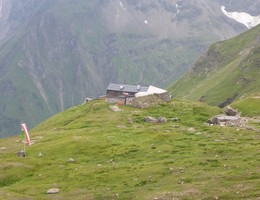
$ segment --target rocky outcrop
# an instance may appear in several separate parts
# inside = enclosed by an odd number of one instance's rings
[[[232,116],[220,115],[216,115],[218,116],[211,117],[208,121],[209,124],[217,125],[230,126],[245,127],[245,120],[239,116]]]
[[[248,120],[245,118],[241,117],[237,115],[237,116],[218,115],[216,116],[214,116],[207,120],[208,124],[213,125],[227,126],[231,126],[247,128],[246,123]]]
[[[236,110],[229,106],[228,106],[224,108],[224,113],[227,115],[224,115],[224,114],[211,117],[207,122],[212,125],[230,126],[242,127],[246,127],[245,122],[246,122],[245,118],[240,117],[240,114],[238,110]]]

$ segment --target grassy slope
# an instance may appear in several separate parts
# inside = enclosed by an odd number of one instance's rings
[[[0,140],[0,191],[1,199],[102,199],[130,199],[171,199],[175,198],[188,199],[211,199],[217,197],[221,199],[253,199],[260,196],[259,187],[259,133],[253,131],[224,127],[207,126],[203,124],[209,117],[221,112],[218,108],[206,106],[199,103],[192,103],[175,100],[170,103],[164,104],[148,109],[137,109],[129,107],[122,107],[123,111],[119,112],[112,112],[107,104],[102,101],[93,101],[87,104],[74,107],[49,119],[30,131],[31,138],[34,142],[33,146],[27,147],[27,156],[23,158],[18,158],[15,153],[23,147],[18,137],[14,137]],[[143,121],[145,116],[165,116],[168,120],[167,124],[148,124]],[[53,187],[59,187],[61,192],[55,196],[47,195],[46,191]],[[70,158],[74,158],[76,162],[71,164],[66,161]],[[176,122],[169,119],[177,117],[181,120]],[[43,153],[42,157],[37,156],[39,152]],[[196,130],[189,130],[192,126]],[[109,162],[112,158],[114,162]]]
[[[181,97],[189,99],[205,101],[213,105],[217,105],[224,102],[229,98],[240,97],[244,95],[246,96],[254,92],[259,92],[260,85],[259,76],[260,76],[259,63],[260,49],[258,40],[260,31],[260,25],[249,31],[229,40],[214,44],[209,48],[208,52],[197,61],[194,68],[187,73],[179,80],[169,88],[174,96]]]
[[[259,95],[253,95],[241,100],[239,100],[231,104],[232,107],[239,110],[242,114],[244,116],[251,116],[249,117],[256,116],[260,116],[260,99]]]

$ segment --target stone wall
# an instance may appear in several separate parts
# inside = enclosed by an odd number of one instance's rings
[[[164,93],[160,94],[153,94],[145,96],[137,97],[130,97],[126,98],[126,105],[131,105],[135,107],[142,108],[150,107],[156,105],[160,103],[167,102],[171,101],[171,96],[168,91]],[[119,103],[124,104],[125,102],[125,98],[113,97],[107,97],[107,102],[110,103]]]
[[[154,94],[146,96],[138,97],[133,98],[131,102],[130,103],[131,106],[139,108],[146,108],[158,105],[159,104],[168,101],[170,101],[170,97],[168,92],[167,91],[168,95],[164,93],[162,94]]]
[[[171,96],[169,92],[164,92],[166,93],[156,94],[155,95],[160,97],[163,101],[167,102],[171,101]]]

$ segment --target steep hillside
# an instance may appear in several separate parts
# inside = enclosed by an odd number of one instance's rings
[[[260,96],[259,96],[255,94],[255,95],[248,96],[240,100],[236,101],[231,104],[232,107],[240,111],[243,116],[260,116]]]
[[[231,37],[246,30],[245,26],[225,16],[220,7],[225,6],[227,11],[242,10],[253,15],[259,7],[259,0],[247,5],[246,1],[234,1],[236,6],[232,9],[231,1],[226,2],[221,0],[217,1],[199,0],[190,1],[186,0],[168,0],[164,1],[144,0],[139,1],[121,0],[90,0],[86,1],[80,0],[47,0],[43,1],[35,0],[3,0],[1,5],[0,30],[0,93],[5,95],[0,100],[0,136],[13,135],[19,132],[19,124],[23,120],[28,122],[29,128],[50,116],[69,107],[82,103],[85,97],[94,97],[105,94],[106,87],[111,82],[134,84],[140,83],[164,87],[175,80],[187,70],[210,43]]]
[[[223,107],[237,99],[252,96],[259,96],[260,90],[260,24],[258,26],[236,37],[226,41],[216,43],[210,46],[209,50],[195,63],[194,67],[179,80],[169,88],[174,96],[206,102],[212,105],[216,105]]]
[[[202,103],[196,103],[174,100],[174,101],[145,109],[137,109],[130,107],[120,107],[121,112],[113,112],[107,103],[100,101],[93,101],[67,110],[54,116],[30,131],[32,145],[26,148],[26,157],[17,157],[16,153],[24,147],[18,136],[0,140],[0,192],[1,200],[24,199],[98,199],[131,199],[135,200],[144,199],[159,199],[163,200],[174,199],[256,199],[260,196],[259,185],[260,176],[259,171],[259,135],[257,131],[234,127],[225,127],[205,125],[206,119],[222,112],[219,108],[206,106]],[[146,116],[158,117],[162,116],[168,119],[167,123],[157,124],[144,122]],[[60,190],[58,194],[52,195],[46,192],[51,188],[55,188]]]

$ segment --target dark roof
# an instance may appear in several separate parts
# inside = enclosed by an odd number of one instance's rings
[[[130,85],[120,84],[110,83],[107,89],[108,90],[116,91],[131,92],[135,93],[140,92],[147,92],[148,88],[149,88],[148,86],[134,85]]]

